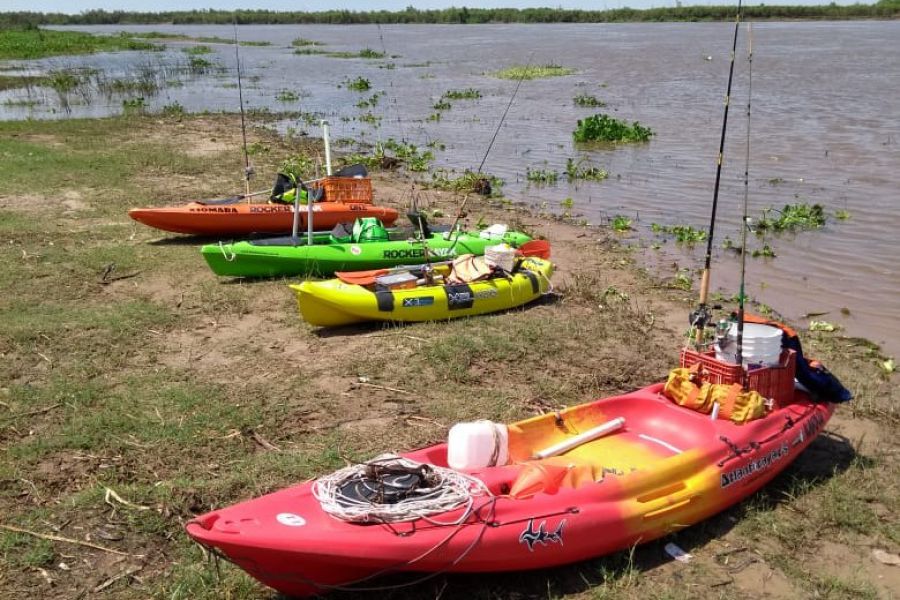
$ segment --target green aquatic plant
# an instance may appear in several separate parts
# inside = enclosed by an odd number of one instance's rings
[[[322,42],[315,40],[299,37],[292,40],[291,45],[295,47],[300,47],[319,46],[326,45]]]
[[[489,74],[495,77],[502,79],[523,80],[529,80],[562,76],[569,75],[575,73],[575,69],[569,68],[554,64],[547,64],[545,65],[517,65]]]
[[[383,58],[387,55],[383,52],[379,52],[370,48],[365,48],[358,52],[358,56],[361,58],[370,59],[378,59]]]
[[[630,125],[626,122],[618,120],[605,114],[598,114],[578,121],[576,129],[573,133],[574,141],[579,142],[647,142],[653,134],[652,130],[636,121]]]
[[[607,170],[593,165],[588,158],[584,157],[576,161],[571,158],[567,158],[566,169],[566,174],[570,182],[580,180],[584,180],[601,181],[608,178],[609,174]]]
[[[163,47],[146,42],[133,39],[130,34],[112,35],[93,35],[85,32],[52,30],[35,27],[8,27],[0,27],[0,60],[18,60],[35,59],[52,56],[85,54],[123,50],[159,50]]]
[[[503,182],[500,178],[490,174],[474,172],[469,170],[464,171],[461,175],[455,175],[455,172],[442,169],[432,172],[432,180],[429,186],[438,189],[452,191],[458,193],[480,193],[492,196],[500,196]],[[489,189],[491,193],[485,193]]]
[[[300,99],[300,95],[296,92],[292,90],[288,89],[283,89],[277,93],[275,97],[277,101],[284,102],[295,102]]]
[[[183,48],[182,51],[183,52],[190,55],[198,55],[209,54],[213,52],[210,46],[204,45],[197,45]]]
[[[526,177],[527,181],[541,185],[545,184],[550,185],[555,185],[558,180],[559,174],[556,170],[538,169],[531,169],[530,167],[526,167]]]
[[[354,79],[345,79],[342,84],[348,89],[355,91],[360,92],[368,91],[371,87],[371,81],[361,76],[359,76]]]
[[[447,99],[459,100],[468,99],[478,99],[482,97],[482,95],[480,91],[474,88],[469,88],[462,90],[447,90],[442,96],[442,98]]]
[[[595,96],[583,93],[573,98],[573,103],[578,106],[589,107],[605,107],[606,103]]]
[[[328,51],[315,48],[296,48],[293,53],[296,55],[324,55],[328,54]]]
[[[631,219],[623,215],[616,215],[610,220],[610,225],[613,230],[620,233],[629,231],[633,229],[632,223],[632,219]]]
[[[169,104],[164,105],[161,110],[161,114],[166,117],[175,118],[180,118],[184,116],[186,112],[182,104],[176,101]]]
[[[780,210],[769,207],[764,208],[762,216],[755,223],[756,232],[760,234],[767,231],[780,232],[822,228],[826,223],[826,217],[823,206],[819,204],[799,203],[795,204],[787,204]],[[775,217],[771,213],[776,213]]]
[[[847,220],[851,218],[851,213],[848,211],[843,209],[839,209],[834,212],[834,217],[839,220]]]
[[[189,69],[191,72],[200,74],[209,72],[214,69],[214,64],[210,61],[200,56],[191,55],[189,59]]]
[[[688,225],[663,225],[652,222],[651,229],[653,233],[673,236],[676,242],[692,245],[696,243],[706,241],[708,234],[706,230],[698,229]],[[730,243],[730,239],[725,239]]]
[[[766,242],[761,248],[755,249],[750,253],[753,258],[774,258],[777,256],[773,249]]]
[[[372,125],[376,125],[380,124],[382,117],[376,115],[371,112],[367,112],[357,117],[357,120],[361,122],[367,123]]]
[[[143,97],[136,97],[123,100],[122,105],[124,114],[128,115],[137,114],[143,114],[147,107],[147,103]]]
[[[433,105],[433,109],[437,111],[448,110],[453,106],[450,103],[442,98],[438,102]]]

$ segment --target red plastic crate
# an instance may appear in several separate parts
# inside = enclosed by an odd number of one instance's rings
[[[369,177],[360,178],[338,177],[330,176],[322,179],[320,184],[324,189],[324,201],[347,203],[364,203],[371,204],[373,201],[372,183]]]
[[[796,352],[787,348],[782,352],[778,367],[759,367],[751,369],[748,374],[749,389],[757,391],[764,397],[773,399],[779,405],[790,403],[793,398],[796,367]],[[700,362],[701,379],[711,383],[733,384],[741,382],[741,366],[716,359],[714,350],[700,352],[684,347],[681,352],[681,367],[690,367]]]

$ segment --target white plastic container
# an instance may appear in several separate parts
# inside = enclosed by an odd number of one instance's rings
[[[516,250],[506,243],[485,247],[484,256],[486,261],[489,265],[498,267],[507,272],[511,272],[513,270],[515,263]]]
[[[508,231],[508,226],[504,224],[493,224],[480,232],[479,237],[490,240],[494,239],[501,240]]]
[[[779,365],[782,348],[782,330],[774,326],[752,323],[744,323],[742,356],[744,364],[761,364],[767,366],[775,366]],[[728,332],[725,344],[717,348],[716,355],[718,359],[730,362],[735,362],[736,350],[737,324],[733,324]]]
[[[504,465],[509,461],[508,444],[508,431],[506,425],[485,420],[480,421],[459,423],[450,428],[448,440],[448,464],[451,468],[459,470],[472,470],[497,465]]]

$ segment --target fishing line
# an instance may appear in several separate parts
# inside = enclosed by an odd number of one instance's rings
[[[236,61],[237,79],[239,94],[239,101],[244,160],[245,165],[244,172],[246,190],[246,194],[250,196],[250,180],[254,172],[249,160],[247,141],[245,117],[242,88],[241,70],[236,13],[233,17],[234,37],[234,42]]]
[[[695,341],[698,345],[702,340],[703,330],[710,317],[707,305],[709,286],[711,259],[722,168],[728,116],[733,78],[738,35],[742,14],[742,0],[739,0],[736,14],[728,81],[725,98],[723,121],[717,158],[717,164],[712,207],[704,265],[700,288],[699,307],[689,315],[692,328],[696,328]]]
[[[518,81],[513,93],[505,110],[491,139],[487,149],[476,172],[480,174],[485,163],[507,115],[513,103],[521,85],[525,78],[528,72],[534,52],[532,51]]]

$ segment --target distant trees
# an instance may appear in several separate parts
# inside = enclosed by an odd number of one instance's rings
[[[366,11],[332,10],[316,12],[281,12],[266,10],[241,10],[235,11],[209,10],[174,11],[156,13],[92,10],[75,15],[57,13],[15,12],[0,13],[0,27],[21,27],[25,25],[50,24],[60,25],[67,24],[229,24],[236,20],[241,24],[402,24],[406,23],[455,24],[512,23],[586,23],[609,22],[700,21],[730,20],[734,17],[735,6],[684,6],[679,3],[673,7],[664,7],[641,10],[626,8],[599,11],[591,10],[540,8],[505,8],[487,9],[466,7],[429,10],[422,10],[409,6],[401,11]],[[745,16],[756,20],[769,19],[825,19],[836,20],[866,18],[900,18],[900,0],[879,0],[876,4],[797,6],[758,5],[744,7]]]

